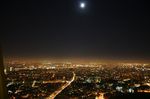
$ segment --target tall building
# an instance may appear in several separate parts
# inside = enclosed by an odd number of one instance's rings
[[[0,99],[8,99],[7,91],[6,86],[6,82],[5,78],[6,78],[4,73],[4,69],[3,60],[1,48],[0,49]]]

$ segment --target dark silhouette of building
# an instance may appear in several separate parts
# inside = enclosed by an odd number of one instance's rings
[[[8,99],[7,91],[6,86],[6,82],[5,77],[6,79],[4,72],[4,67],[3,63],[2,50],[0,46],[0,99]]]

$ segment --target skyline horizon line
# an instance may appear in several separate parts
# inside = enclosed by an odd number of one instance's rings
[[[96,63],[150,63],[150,59],[142,59],[126,58],[119,58],[121,59],[113,58],[97,58],[79,57],[81,58],[77,57],[62,57],[64,58],[60,57],[62,58],[54,57],[46,57],[48,58],[44,57],[35,57],[37,58],[33,57],[4,57],[4,62],[13,61],[23,61],[27,62],[32,61],[38,62],[43,61],[58,62],[70,62],[79,63],[77,62],[82,63],[82,62],[85,63],[93,63],[91,62]]]

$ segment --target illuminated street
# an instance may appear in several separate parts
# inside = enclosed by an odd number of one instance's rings
[[[53,99],[60,93],[67,87],[75,80],[75,73],[73,71],[73,76],[71,80],[66,82],[67,83],[62,86],[48,97],[45,99]]]

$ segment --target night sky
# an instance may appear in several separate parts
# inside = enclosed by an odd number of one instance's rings
[[[12,57],[18,56],[19,57],[55,57],[59,58],[74,57],[93,58],[124,59],[150,59],[150,41],[149,43],[150,36],[148,35],[150,32],[150,28],[149,3],[144,0],[47,0],[49,1],[41,0],[13,0],[9,1],[5,1],[1,2],[1,20],[2,26],[1,28],[3,53],[5,56]],[[81,8],[80,5],[81,1],[85,3],[85,8]]]

